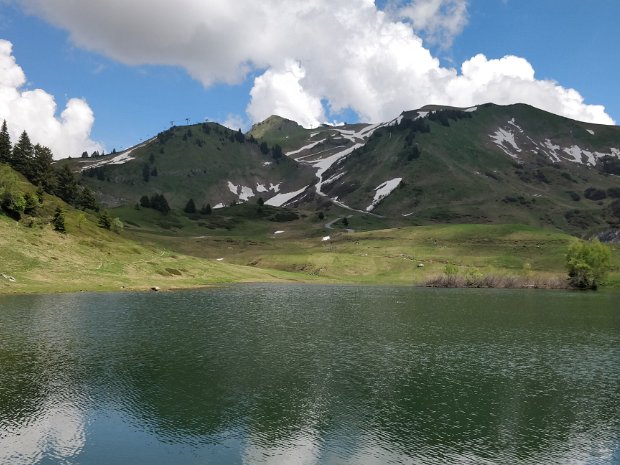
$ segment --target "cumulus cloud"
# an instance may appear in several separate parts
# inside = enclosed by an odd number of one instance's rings
[[[236,130],[240,129],[243,131],[247,130],[249,125],[247,121],[243,116],[231,113],[227,115],[226,119],[219,124],[221,124],[231,130]]]
[[[399,8],[395,7],[397,11],[397,16],[410,21],[415,31],[419,33],[423,33],[429,42],[434,44],[438,44],[443,48],[447,48],[451,46],[454,38],[460,34],[468,23],[468,0],[414,0],[407,4]]]
[[[467,24],[467,0],[398,0],[399,16],[380,11],[372,0],[306,0],[302,1],[280,0],[209,0],[108,0],[104,2],[85,2],[81,0],[19,0],[28,10],[69,31],[74,43],[131,65],[152,64],[181,66],[207,87],[215,82],[238,83],[252,71],[262,72],[254,81],[248,113],[255,122],[270,114],[279,114],[311,127],[324,120],[325,113],[353,109],[363,120],[377,122],[392,118],[403,110],[417,108],[429,103],[469,106],[490,101],[500,104],[523,102],[579,120],[608,124],[614,123],[602,105],[588,105],[575,89],[567,89],[552,81],[536,79],[534,69],[525,59],[509,56],[493,60],[479,54],[463,63],[460,70],[444,67],[423,44],[421,34],[448,43]]]
[[[29,90],[21,90],[26,82],[26,76],[12,54],[12,43],[5,40],[0,40],[0,120],[6,120],[12,140],[16,142],[21,132],[25,130],[29,135],[32,141],[47,146],[53,151],[55,158],[78,155],[85,151],[102,150],[101,144],[90,140],[90,134],[94,119],[93,112],[84,100],[75,98],[69,100],[65,108],[57,118],[56,114],[57,108],[54,97],[41,89]]]

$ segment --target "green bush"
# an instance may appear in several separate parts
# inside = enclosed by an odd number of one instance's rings
[[[588,242],[584,241],[575,241],[570,245],[566,259],[566,264],[570,283],[573,287],[583,289],[597,289],[598,285],[605,277],[611,265],[611,251],[609,247],[601,243],[596,239]]]

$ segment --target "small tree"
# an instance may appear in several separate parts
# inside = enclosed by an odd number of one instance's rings
[[[596,239],[588,242],[582,241],[575,241],[570,245],[566,259],[566,263],[570,284],[574,287],[582,289],[597,289],[598,285],[605,277],[611,265],[611,251],[609,247],[601,243]]]
[[[257,203],[259,206],[263,206],[264,205],[264,201],[262,197],[258,197],[257,202]]]
[[[145,208],[151,208],[151,203],[149,198],[147,195],[143,195],[140,199],[140,206],[141,206]]]
[[[112,221],[113,221],[109,214],[107,210],[103,210],[100,214],[98,223],[100,227],[105,228],[103,229],[111,230],[112,226]]]
[[[201,214],[207,215],[211,215],[212,213],[212,208],[210,204],[208,203],[202,207],[200,211]]]
[[[54,230],[59,232],[64,233],[66,232],[65,219],[64,213],[60,207],[56,207],[55,213],[52,220],[52,225]]]
[[[185,213],[192,214],[196,213],[196,208],[194,200],[190,198],[187,203],[183,210]]]
[[[342,219],[342,223],[344,227],[348,227],[349,226],[349,222],[346,216]]]

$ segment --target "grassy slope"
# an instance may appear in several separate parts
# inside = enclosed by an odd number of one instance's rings
[[[199,217],[192,220],[175,214],[162,226],[156,212],[132,212],[116,210],[121,216],[129,214],[134,219],[127,232],[142,242],[210,260],[222,258],[224,262],[257,268],[274,269],[298,274],[301,279],[317,279],[340,282],[419,284],[433,275],[441,274],[446,264],[456,264],[463,273],[474,268],[485,274],[522,275],[529,273],[542,277],[564,275],[564,256],[572,237],[563,233],[517,225],[441,225],[384,229],[383,220],[358,214],[349,217],[349,226],[357,232],[347,232],[341,221],[333,225],[333,229],[326,229],[325,224],[340,217],[352,215],[348,211],[332,209],[322,221],[314,214],[301,215],[296,221],[274,222],[255,214],[256,205],[239,205],[216,213],[211,217]],[[614,269],[609,282],[620,284],[620,250],[614,245]],[[329,241],[321,240],[326,235],[331,236]]]
[[[156,246],[140,245],[125,233],[117,234],[100,228],[94,215],[73,209],[59,199],[46,194],[36,217],[25,216],[19,223],[0,213],[0,273],[16,278],[14,282],[0,276],[0,293],[67,292],[91,290],[147,289],[153,286],[164,288],[193,287],[221,283],[250,281],[295,280],[295,275],[274,271],[265,271],[178,254],[160,245]],[[9,181],[13,190],[33,193],[35,188],[22,177],[7,166],[0,164],[0,180],[4,186]],[[49,223],[57,205],[65,211],[67,234],[62,234],[53,230]]]

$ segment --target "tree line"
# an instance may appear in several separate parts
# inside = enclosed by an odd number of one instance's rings
[[[40,190],[59,197],[66,202],[78,208],[99,211],[99,206],[93,193],[88,187],[81,186],[70,168],[66,164],[59,168],[53,167],[53,155],[49,148],[40,144],[33,144],[26,131],[23,131],[17,142],[12,146],[6,120],[4,120],[0,132],[0,163],[6,163],[21,174]]]

